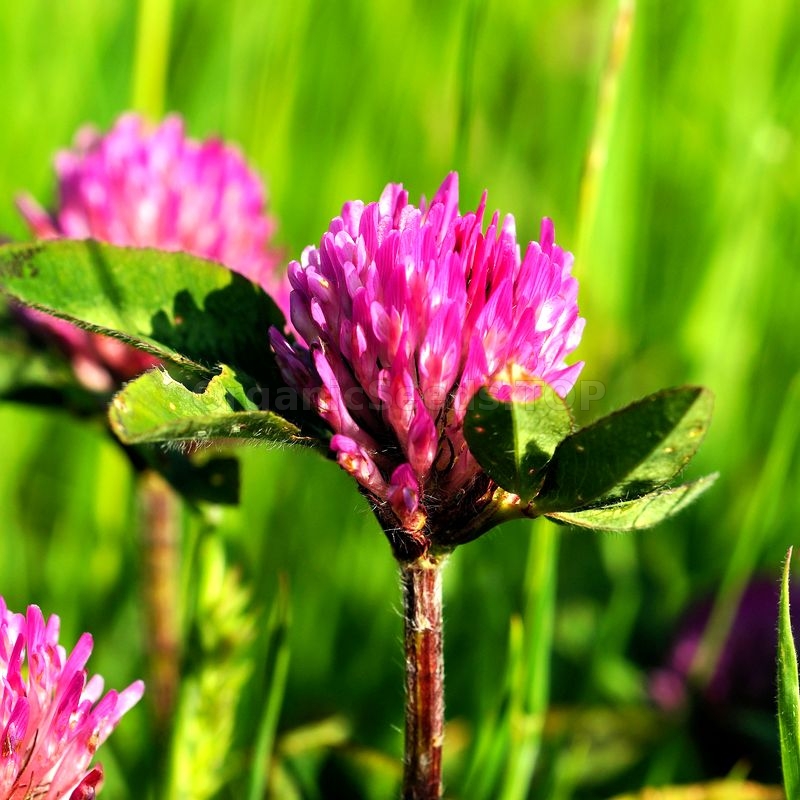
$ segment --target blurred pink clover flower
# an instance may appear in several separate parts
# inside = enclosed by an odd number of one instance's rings
[[[28,195],[18,198],[19,208],[33,234],[39,238],[92,238],[120,246],[153,247],[169,251],[183,251],[221,263],[263,287],[288,312],[288,283],[278,270],[281,255],[269,245],[276,225],[266,212],[265,189],[238,149],[215,138],[199,141],[186,137],[182,119],[176,115],[168,116],[160,125],[152,126],[135,113],[121,115],[106,135],[86,126],[76,134],[73,149],[58,153],[54,162],[58,181],[58,199],[55,211],[50,215]],[[153,357],[114,339],[83,331],[72,324],[38,312],[24,310],[24,319],[34,328],[54,339],[71,358],[76,375],[89,389],[106,392],[157,363]]]

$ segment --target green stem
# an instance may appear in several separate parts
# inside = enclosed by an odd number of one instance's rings
[[[588,149],[580,186],[578,218],[580,222],[577,251],[582,259],[587,259],[590,255],[587,245],[594,225],[597,211],[600,185],[606,172],[614,118],[617,112],[619,89],[623,71],[628,56],[635,12],[635,3],[631,0],[619,0],[605,66],[601,77],[593,129]]]
[[[400,566],[404,598],[406,710],[404,774],[402,800],[440,800],[442,787],[441,767],[444,732],[444,679],[441,569],[447,557],[427,555]]]
[[[158,119],[164,112],[170,46],[173,0],[139,0],[138,7],[132,93],[132,108],[154,119]]]
[[[521,633],[521,652],[512,684],[509,715],[510,741],[500,799],[505,800],[517,800],[527,797],[541,748],[550,687],[550,661],[552,651],[557,579],[559,532],[555,525],[544,520],[533,523],[525,579],[524,629]]]

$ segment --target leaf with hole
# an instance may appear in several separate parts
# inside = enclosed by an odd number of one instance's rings
[[[223,366],[221,372],[206,383],[202,381],[190,386],[173,378],[163,368],[151,370],[128,384],[113,397],[109,410],[111,428],[124,444],[180,441],[206,441],[216,439],[247,439],[265,443],[318,445],[317,441],[301,435],[299,428],[277,414],[262,410],[248,396],[249,392],[229,367]]]

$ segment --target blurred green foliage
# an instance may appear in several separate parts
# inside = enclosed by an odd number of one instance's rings
[[[536,662],[548,637],[528,657],[518,626],[551,608],[546,591],[556,592],[553,632],[551,707],[530,797],[595,798],[658,784],[720,777],[699,752],[687,721],[662,724],[646,703],[646,672],[662,658],[680,610],[698,593],[718,591],[730,608],[741,584],[755,569],[776,572],[800,517],[798,458],[800,308],[798,197],[800,182],[800,16],[790,0],[717,4],[644,0],[634,7],[605,0],[422,2],[173,0],[170,39],[163,19],[137,27],[137,3],[31,1],[0,6],[0,63],[4,122],[0,129],[0,232],[15,239],[27,236],[12,203],[15,193],[27,190],[44,202],[53,199],[52,157],[86,121],[104,128],[135,100],[145,112],[178,111],[196,137],[216,133],[238,142],[266,178],[288,260],[316,240],[347,198],[374,199],[387,181],[403,181],[413,196],[432,194],[449,169],[461,171],[462,208],[474,207],[486,187],[490,206],[515,213],[520,239],[535,238],[543,213],[554,218],[559,244],[575,251],[586,330],[579,354],[586,362],[574,409],[584,421],[666,385],[693,382],[711,387],[717,398],[716,418],[689,478],[720,470],[717,486],[680,516],[651,531],[606,537],[559,528],[557,549],[539,524],[511,523],[455,553],[445,576],[448,715],[447,796],[472,798],[475,757],[507,797],[526,797],[527,782],[502,765],[515,745],[474,749],[486,727],[517,717],[525,659]],[[349,477],[311,452],[245,450],[242,508],[217,512],[228,555],[252,593],[260,657],[239,710],[238,737],[243,759],[256,748],[256,730],[275,714],[275,626],[267,621],[285,580],[292,619],[286,635],[291,658],[276,729],[274,797],[377,798],[390,796],[398,776],[402,698],[398,583],[388,546]],[[0,590],[15,610],[32,601],[61,616],[67,645],[86,629],[96,636],[92,666],[117,688],[145,672],[134,483],[129,464],[99,425],[11,403],[0,405]],[[111,798],[165,797],[148,714],[144,706],[129,713],[102,752]],[[559,554],[557,580],[531,594],[530,574],[550,574],[526,553],[542,544]],[[186,563],[201,524],[186,513]],[[158,63],[167,43],[166,79],[134,62]],[[543,705],[538,683],[532,707]]]

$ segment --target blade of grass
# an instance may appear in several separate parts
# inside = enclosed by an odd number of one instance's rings
[[[800,690],[798,684],[798,668],[789,608],[789,585],[792,548],[789,548],[784,567],[779,608],[778,639],[778,669],[777,676],[778,698],[778,717],[784,785],[787,797],[791,800],[800,797]]]
[[[512,680],[509,721],[511,728],[505,771],[500,797],[504,800],[524,800],[527,796],[542,744],[542,736],[549,695],[550,681],[550,659],[552,647],[556,599],[558,544],[560,532],[556,526],[536,521],[530,543],[525,578],[526,605],[524,614],[523,643],[523,656],[518,665],[518,680]]]
[[[519,615],[512,615],[510,622],[506,672],[504,678],[504,685],[498,696],[496,706],[488,713],[483,715],[476,726],[475,739],[470,766],[461,785],[470,787],[470,796],[476,800],[492,800],[502,776],[503,766],[509,749],[512,709],[511,697],[513,693],[515,680],[520,671],[523,658],[523,626]]]
[[[139,0],[136,32],[135,55],[132,82],[132,108],[154,119],[160,118],[164,112],[170,49],[173,4],[173,0]]]
[[[470,127],[472,122],[474,73],[476,61],[474,57],[478,35],[482,28],[480,15],[487,12],[488,3],[480,3],[472,0],[463,16],[463,23],[459,53],[459,61],[457,83],[458,109],[455,150],[453,163],[456,169],[463,169],[466,165],[469,147]]]
[[[577,251],[580,257],[587,255],[588,251],[587,243],[595,222],[600,186],[604,178],[608,162],[608,152],[618,100],[620,79],[628,54],[635,9],[635,0],[619,0],[608,52],[598,91],[597,107],[592,134],[587,151],[580,187],[578,217],[580,222]]]
[[[624,669],[627,664],[624,655],[628,646],[642,601],[642,585],[636,539],[632,536],[615,536],[608,534],[598,537],[597,545],[611,585],[611,592],[597,629],[590,667],[593,685],[601,689],[607,695],[614,693],[618,698],[630,689],[630,681],[626,687],[620,675],[620,668]]]
[[[635,0],[619,0],[607,47],[606,59],[599,81],[593,126],[584,158],[584,165],[580,183],[577,213],[576,260],[578,277],[594,274],[601,263],[599,253],[616,252],[618,256],[610,261],[603,257],[602,270],[606,278],[591,295],[582,297],[582,309],[595,324],[601,321],[609,351],[620,350],[615,341],[624,337],[622,326],[626,306],[630,302],[632,273],[631,259],[625,251],[629,247],[630,231],[625,232],[620,226],[607,224],[606,216],[609,205],[620,206],[622,196],[632,197],[635,190],[631,173],[632,165],[629,152],[636,149],[628,147],[622,160],[617,152],[640,133],[633,131],[627,110],[637,101],[627,74],[639,79],[638,64],[632,47],[635,13]],[[638,116],[635,125],[641,124]]]
[[[267,668],[265,672],[266,695],[255,744],[248,793],[249,800],[259,800],[265,796],[270,777],[272,756],[280,712],[285,694],[290,658],[290,649],[288,635],[290,620],[290,610],[288,592],[285,582],[281,582],[267,625]]]
[[[251,591],[242,581],[238,567],[229,563],[224,542],[218,531],[208,525],[197,538],[193,568],[194,603],[185,616],[190,623],[182,679],[170,744],[166,779],[158,795],[169,800],[211,800],[238,774],[238,753],[235,747],[235,725],[243,688],[251,678],[253,667],[251,644],[255,633],[256,615],[251,609]]]
[[[470,797],[476,800],[517,800],[526,797],[542,745],[542,735],[550,688],[550,659],[554,626],[558,545],[560,532],[557,527],[542,520],[533,522],[524,579],[525,603],[522,616],[514,615],[510,621],[509,642],[505,683],[495,711],[489,718],[484,717],[479,727],[470,768],[462,785],[469,787]]]

